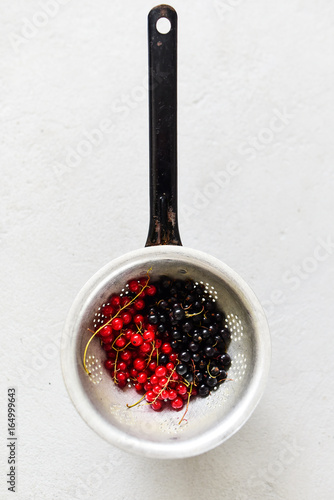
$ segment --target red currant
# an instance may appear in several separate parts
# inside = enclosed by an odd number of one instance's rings
[[[177,397],[177,392],[175,390],[171,389],[169,389],[168,394],[168,399],[171,400],[175,400]]]
[[[138,314],[134,316],[133,320],[135,324],[139,324],[138,325],[143,323],[144,319],[144,317],[140,314]]]
[[[159,379],[156,375],[152,375],[150,378],[150,382],[154,385],[158,384],[159,383]]]
[[[139,297],[134,303],[134,308],[139,311],[140,310],[144,309],[145,305],[145,303],[143,299],[139,299]]]
[[[129,350],[124,350],[125,351],[121,352],[121,355],[120,356],[123,361],[128,362],[131,360],[132,356],[132,352]]]
[[[121,371],[117,373],[117,380],[120,382],[126,382],[126,378],[127,378],[125,373],[122,371]]]
[[[139,371],[141,371],[145,369],[146,363],[144,359],[140,358],[136,358],[133,363],[134,368]]]
[[[121,300],[120,302],[120,297],[118,296],[113,296],[110,301],[111,305],[116,309],[118,309],[120,306]]]
[[[102,313],[106,316],[112,316],[114,314],[114,310],[112,306],[111,305],[107,305],[102,308]]]
[[[124,324],[126,325],[130,323],[131,323],[132,319],[132,315],[128,312],[123,312],[121,316],[122,319]]]
[[[153,285],[151,285],[146,288],[146,294],[150,296],[154,296],[156,294],[157,290],[155,286]]]
[[[137,333],[133,333],[131,336],[131,344],[137,347],[141,346],[143,343],[144,342],[142,337],[141,335]]]
[[[161,348],[162,352],[165,354],[170,354],[172,352],[172,348],[170,344],[171,343],[164,343]]]
[[[138,293],[140,289],[140,285],[139,285],[138,281],[134,280],[132,280],[128,283],[129,289],[130,291],[134,293]]]
[[[150,390],[146,392],[145,397],[148,402],[153,402],[156,397],[156,396],[152,390]]]
[[[111,370],[114,366],[114,364],[112,360],[108,359],[104,362],[104,364],[105,368],[109,370]]]
[[[152,342],[155,338],[155,333],[153,331],[147,330],[143,333],[143,337],[145,341]]]
[[[138,375],[137,379],[140,384],[144,384],[147,380],[147,374],[144,372],[140,372]]]
[[[139,383],[136,383],[135,386],[136,391],[141,392],[143,389],[143,385]]]
[[[121,348],[125,347],[126,343],[126,340],[123,335],[122,337],[120,337],[115,341],[115,345],[120,348]]]
[[[182,399],[178,397],[172,401],[171,405],[174,410],[181,410],[183,406],[184,403]]]
[[[120,318],[114,318],[111,323],[113,330],[120,331],[122,329],[123,325],[123,320]]]
[[[167,372],[166,367],[162,366],[157,366],[155,370],[155,375],[158,377],[165,377],[165,376]]]
[[[112,326],[108,325],[106,325],[101,329],[99,333],[101,337],[107,337],[111,335],[112,331]]]
[[[183,395],[187,393],[187,388],[183,383],[181,383],[179,384],[178,385],[176,389],[177,391],[180,395]]]
[[[151,405],[152,409],[155,411],[160,411],[162,408],[162,402],[158,400],[154,402]]]
[[[168,379],[165,377],[161,377],[159,381],[160,388],[161,387],[165,387],[168,383]]]
[[[130,298],[125,296],[126,297],[122,297],[121,300],[121,305],[123,308],[127,306],[131,301],[131,299]]]
[[[149,353],[150,352],[152,348],[150,343],[146,342],[145,342],[139,347],[141,348],[139,348],[141,352],[145,353]]]

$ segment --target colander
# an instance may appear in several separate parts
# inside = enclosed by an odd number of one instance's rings
[[[240,276],[225,264],[210,255],[181,245],[177,217],[177,151],[176,120],[177,102],[176,94],[177,14],[171,6],[160,5],[150,11],[148,18],[149,54],[150,159],[150,225],[146,247],[126,254],[112,261],[96,273],[79,292],[69,312],[63,333],[61,357],[64,380],[70,396],[81,417],[102,437],[114,445],[142,456],[161,458],[185,458],[203,453],[219,445],[234,434],[247,421],[261,398],[269,371],[271,347],[268,327],[262,307],[253,292]],[[228,373],[229,379],[207,398],[195,398],[190,404],[186,419],[179,426],[180,416],[173,411],[154,412],[144,403],[131,408],[126,407],[137,399],[134,389],[122,390],[115,385],[103,364],[103,351],[97,338],[91,342],[87,357],[87,366],[91,374],[87,375],[83,367],[83,354],[92,330],[104,322],[102,309],[112,293],[126,293],[125,284],[131,279],[145,276],[150,267],[152,281],[164,274],[176,279],[190,278],[204,285],[207,294],[215,299],[226,315],[226,324],[232,333],[232,340],[228,351],[232,359],[232,365]],[[162,17],[170,21],[169,33],[158,32],[157,23]]]

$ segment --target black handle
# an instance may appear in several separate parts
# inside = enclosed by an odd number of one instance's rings
[[[177,15],[174,9],[167,5],[159,5],[150,11],[148,18],[149,64],[149,114],[150,136],[150,224],[146,246],[161,245],[181,245],[178,227],[177,208]],[[161,18],[166,18],[171,22],[170,31],[164,35],[157,30],[157,21]]]

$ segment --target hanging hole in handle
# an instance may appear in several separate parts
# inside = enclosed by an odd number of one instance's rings
[[[171,28],[171,22],[166,17],[162,17],[156,21],[156,28],[159,33],[162,34],[166,34],[170,32]]]

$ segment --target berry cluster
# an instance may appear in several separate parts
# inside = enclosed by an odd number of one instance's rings
[[[107,303],[102,308],[103,325],[97,328],[86,347],[84,358],[84,364],[86,371],[85,358],[88,346],[94,336],[98,336],[107,357],[104,364],[116,384],[121,388],[133,386],[143,396],[136,404],[145,399],[156,412],[166,407],[179,411],[187,404],[187,410],[191,396],[206,397],[226,379],[231,360],[226,351],[230,341],[230,332],[224,325],[225,317],[223,312],[218,310],[215,300],[209,297],[203,285],[190,280],[173,280],[164,276],[153,284],[149,284],[149,277],[130,281],[123,296],[113,294]]]

